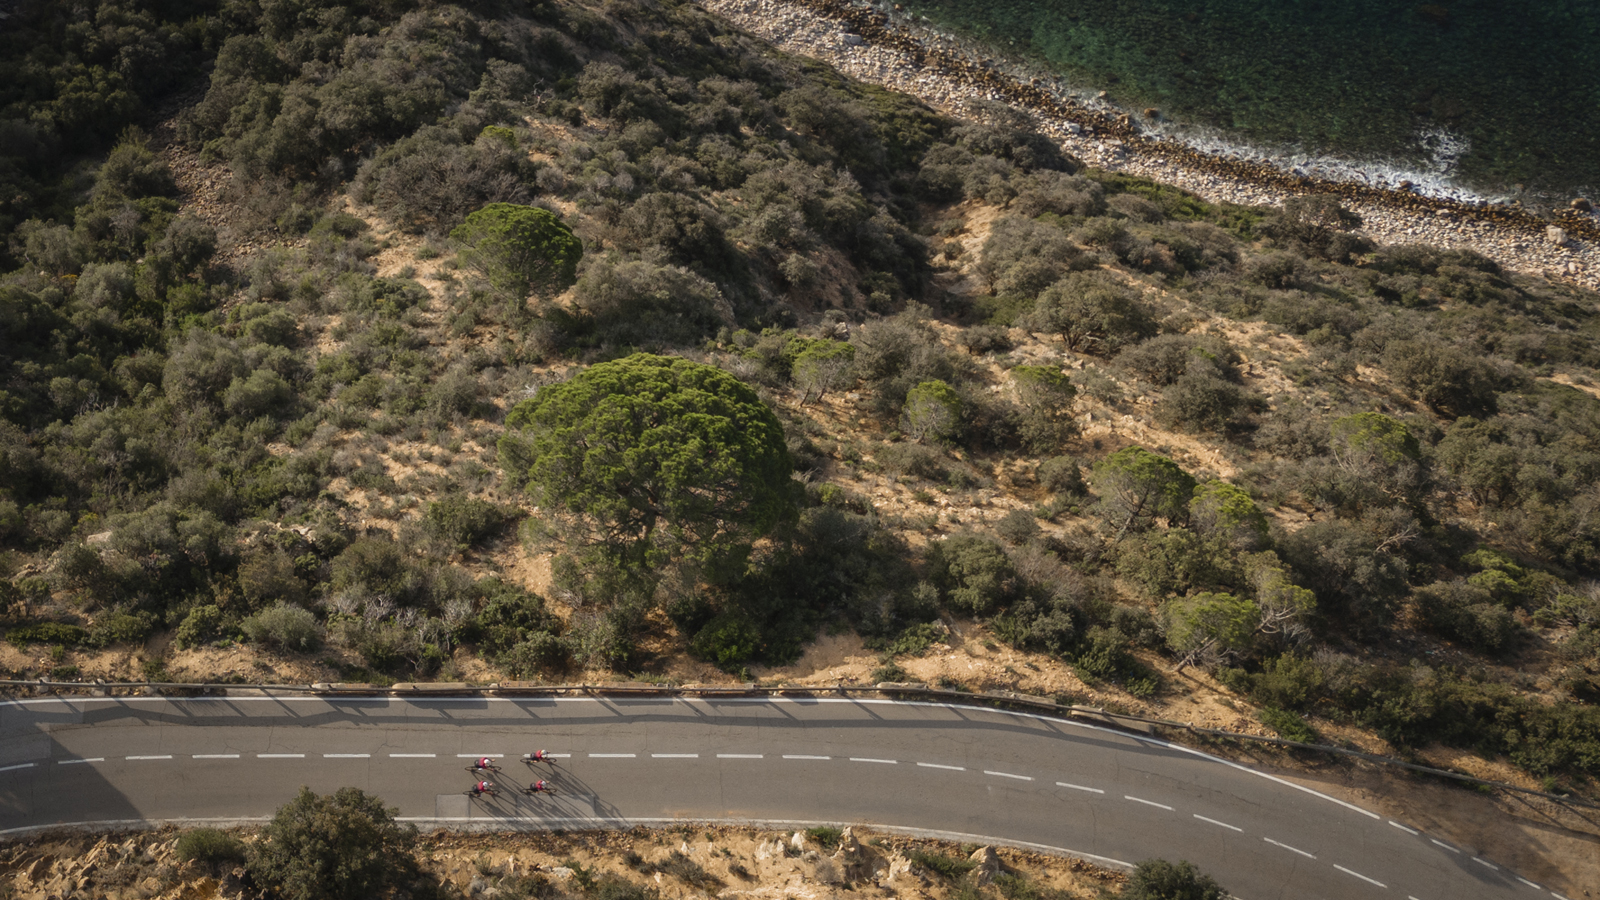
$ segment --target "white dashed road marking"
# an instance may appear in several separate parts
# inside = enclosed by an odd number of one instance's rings
[[[1460,850],[1435,839],[1430,838],[1431,842],[1451,852],[1459,854]]]
[[[918,762],[916,766],[928,768],[955,771],[965,771],[965,767]]]
[[[652,753],[650,757],[660,759],[664,758],[669,759],[697,759],[700,755],[695,753],[669,754]]]
[[[806,755],[785,755],[781,758],[789,760],[817,760],[822,761],[831,760],[832,756]]]
[[[1062,782],[1056,782],[1057,786],[1063,787],[1075,790],[1099,794],[1103,794],[1106,792],[1101,789]]]
[[[1143,799],[1129,795],[1124,795],[1124,799],[1135,802],[1163,809],[1169,811],[1173,811],[1173,807],[1163,804]]]
[[[324,753],[322,758],[370,758],[370,754],[364,753]]]
[[[1243,829],[1226,823],[1197,814],[1194,814],[1194,818],[1212,824],[1227,828],[1236,832],[1242,832]]]
[[[191,756],[194,759],[236,759],[240,758],[240,754],[196,754]]]
[[[984,770],[984,774],[994,776],[1026,781],[1030,781],[1034,780],[1032,777],[1013,774],[1004,772]]]
[[[430,753],[390,753],[389,758],[436,758],[436,754]]]
[[[503,758],[504,754],[486,753],[478,753],[468,754],[458,753],[456,758],[469,758],[473,759],[488,758]]]
[[[1336,864],[1334,864],[1334,868],[1353,876],[1368,882],[1381,888],[1387,888],[1385,884],[1362,874]]]
[[[870,763],[889,764],[897,764],[897,760],[888,759],[862,758],[851,757],[849,761]]]
[[[1515,876],[1518,881],[1530,887],[1540,890],[1543,889],[1537,884],[1519,876]]]
[[[260,759],[300,759],[306,756],[302,753],[260,753],[255,756]]]
[[[637,754],[629,753],[588,753],[589,758],[635,758]]]
[[[1477,857],[1473,857],[1474,861],[1489,868],[1490,870],[1499,871],[1498,867],[1487,861]]]
[[[57,762],[61,765],[80,764],[96,762],[101,762],[105,760],[105,758],[86,758],[82,759],[78,759],[62,760]]]
[[[717,758],[722,759],[764,759],[764,754],[717,754]]]
[[[1262,838],[1266,842],[1311,859],[1317,859],[1314,855],[1305,851],[1277,841],[1270,838]]]
[[[125,760],[168,760],[172,759],[172,755],[138,755],[134,756],[126,756]]]
[[[1419,832],[1397,822],[1390,820],[1389,824],[1394,827],[1414,836],[1419,835]]]

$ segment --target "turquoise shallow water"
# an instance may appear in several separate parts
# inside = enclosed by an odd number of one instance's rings
[[[1362,0],[901,0],[907,12],[1064,75],[1075,87],[1107,89],[1113,101],[1132,108],[1154,106],[1177,122],[1211,128],[1240,141],[1358,159],[1389,160],[1440,170],[1467,186],[1500,194],[1517,184],[1559,195],[1600,187],[1600,0],[1460,0],[1438,3]]]

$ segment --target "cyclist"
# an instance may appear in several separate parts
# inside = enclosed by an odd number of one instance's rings
[[[529,793],[547,792],[551,789],[548,781],[541,779],[534,782],[529,785]]]
[[[476,760],[472,767],[476,771],[489,770],[495,768],[492,759],[488,757],[483,757]]]
[[[529,761],[536,762],[546,762],[551,760],[546,751],[542,750],[538,750],[528,754],[524,758]]]
[[[479,781],[472,787],[471,792],[475,798],[486,793],[492,793],[494,787],[492,783],[488,781]]]

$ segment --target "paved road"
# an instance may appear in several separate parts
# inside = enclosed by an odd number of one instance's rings
[[[1198,752],[1065,721],[956,705],[837,699],[436,699],[252,698],[42,700],[0,704],[0,834],[62,823],[265,818],[305,784],[323,793],[348,784],[376,794],[418,823],[571,827],[649,824],[671,819],[877,825],[1061,851],[1111,864],[1160,857],[1195,861],[1243,900],[1474,900],[1559,897],[1476,854],[1356,807]],[[545,770],[559,792],[529,797],[510,791],[478,801],[466,797],[472,756],[503,756],[505,787],[519,787],[533,777],[517,757],[540,748],[567,755]]]

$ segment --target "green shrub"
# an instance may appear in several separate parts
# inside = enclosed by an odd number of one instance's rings
[[[232,835],[214,828],[197,828],[185,831],[179,837],[176,844],[176,855],[180,860],[197,862],[216,867],[244,862],[246,858],[246,848],[243,842]]]
[[[1040,295],[1033,311],[1025,317],[1023,324],[1031,330],[1061,336],[1069,349],[1099,355],[1112,355],[1123,347],[1156,334],[1157,327],[1142,300],[1139,292],[1103,271],[1073,273],[1053,284]]]
[[[1273,707],[1263,707],[1258,714],[1258,719],[1284,739],[1304,743],[1320,743],[1320,736],[1302,717],[1293,712]]]
[[[571,643],[562,636],[542,631],[535,632],[495,657],[495,663],[517,679],[525,679],[541,673],[562,671],[569,665],[572,650]]]
[[[540,208],[504,203],[492,203],[468,215],[464,223],[451,231],[450,236],[460,249],[459,257],[463,265],[476,271],[498,289],[513,297],[522,298],[532,293],[551,296],[573,282],[583,252],[581,242],[555,214]]]
[[[1014,546],[1022,545],[1037,538],[1041,533],[1036,516],[1029,510],[1012,510],[1006,514],[996,526],[996,533],[1008,543]]]
[[[1416,607],[1422,621],[1429,630],[1483,653],[1498,654],[1511,650],[1525,632],[1512,612],[1494,601],[1492,595],[1482,587],[1462,581],[1436,583],[1418,590],[1415,595]]]
[[[913,625],[903,630],[892,640],[883,645],[881,649],[886,657],[908,656],[919,657],[925,654],[932,645],[944,641],[948,636],[948,629],[940,622],[927,622]]]
[[[407,885],[418,873],[412,852],[415,842],[415,830],[394,821],[395,810],[385,808],[379,799],[350,786],[322,797],[303,787],[297,797],[279,809],[272,821],[262,829],[261,840],[248,848],[248,870],[259,886],[289,900],[358,900],[385,895],[390,889]]]
[[[874,669],[869,677],[874,684],[889,683],[905,683],[911,680],[911,674],[896,662],[890,662]]]
[[[946,879],[955,880],[976,868],[977,863],[969,859],[956,859],[937,852],[913,847],[906,851],[907,858],[913,863]]]
[[[990,537],[964,531],[928,546],[927,557],[929,572],[933,582],[940,590],[946,603],[964,615],[983,616],[1007,605],[1017,597],[1021,586],[1012,563],[999,543]]]
[[[830,826],[820,826],[807,829],[804,833],[806,837],[819,845],[823,850],[831,851],[838,847],[843,837],[843,832],[841,828]]]
[[[208,604],[195,607],[185,616],[174,633],[174,645],[179,649],[191,649],[216,640],[220,637],[224,621],[224,614],[218,606]]]
[[[938,379],[918,384],[907,392],[902,412],[902,426],[909,437],[918,442],[929,440],[941,443],[954,440],[960,428],[964,403],[961,396],[948,384]]]
[[[1154,859],[1140,862],[1129,876],[1120,896],[1122,900],[1227,900],[1228,894],[1222,887],[1185,860],[1175,864],[1164,860]]]
[[[429,504],[423,519],[424,526],[432,534],[462,549],[474,546],[503,528],[510,517],[504,508],[485,500],[457,495],[452,495]]]
[[[248,617],[241,622],[240,628],[252,643],[294,652],[312,652],[323,644],[323,629],[313,612],[290,604],[280,603]]]
[[[6,639],[20,649],[31,643],[41,643],[68,646],[77,646],[88,638],[89,632],[79,626],[64,623],[50,622],[43,622],[8,629]]]
[[[762,651],[762,635],[756,625],[738,611],[728,611],[714,618],[696,634],[690,642],[689,649],[696,657],[715,664],[724,671],[731,672],[736,671]]]
[[[131,613],[118,611],[109,613],[99,618],[91,627],[87,636],[87,642],[96,647],[106,647],[117,645],[142,643],[155,626],[154,617],[147,612]]]

